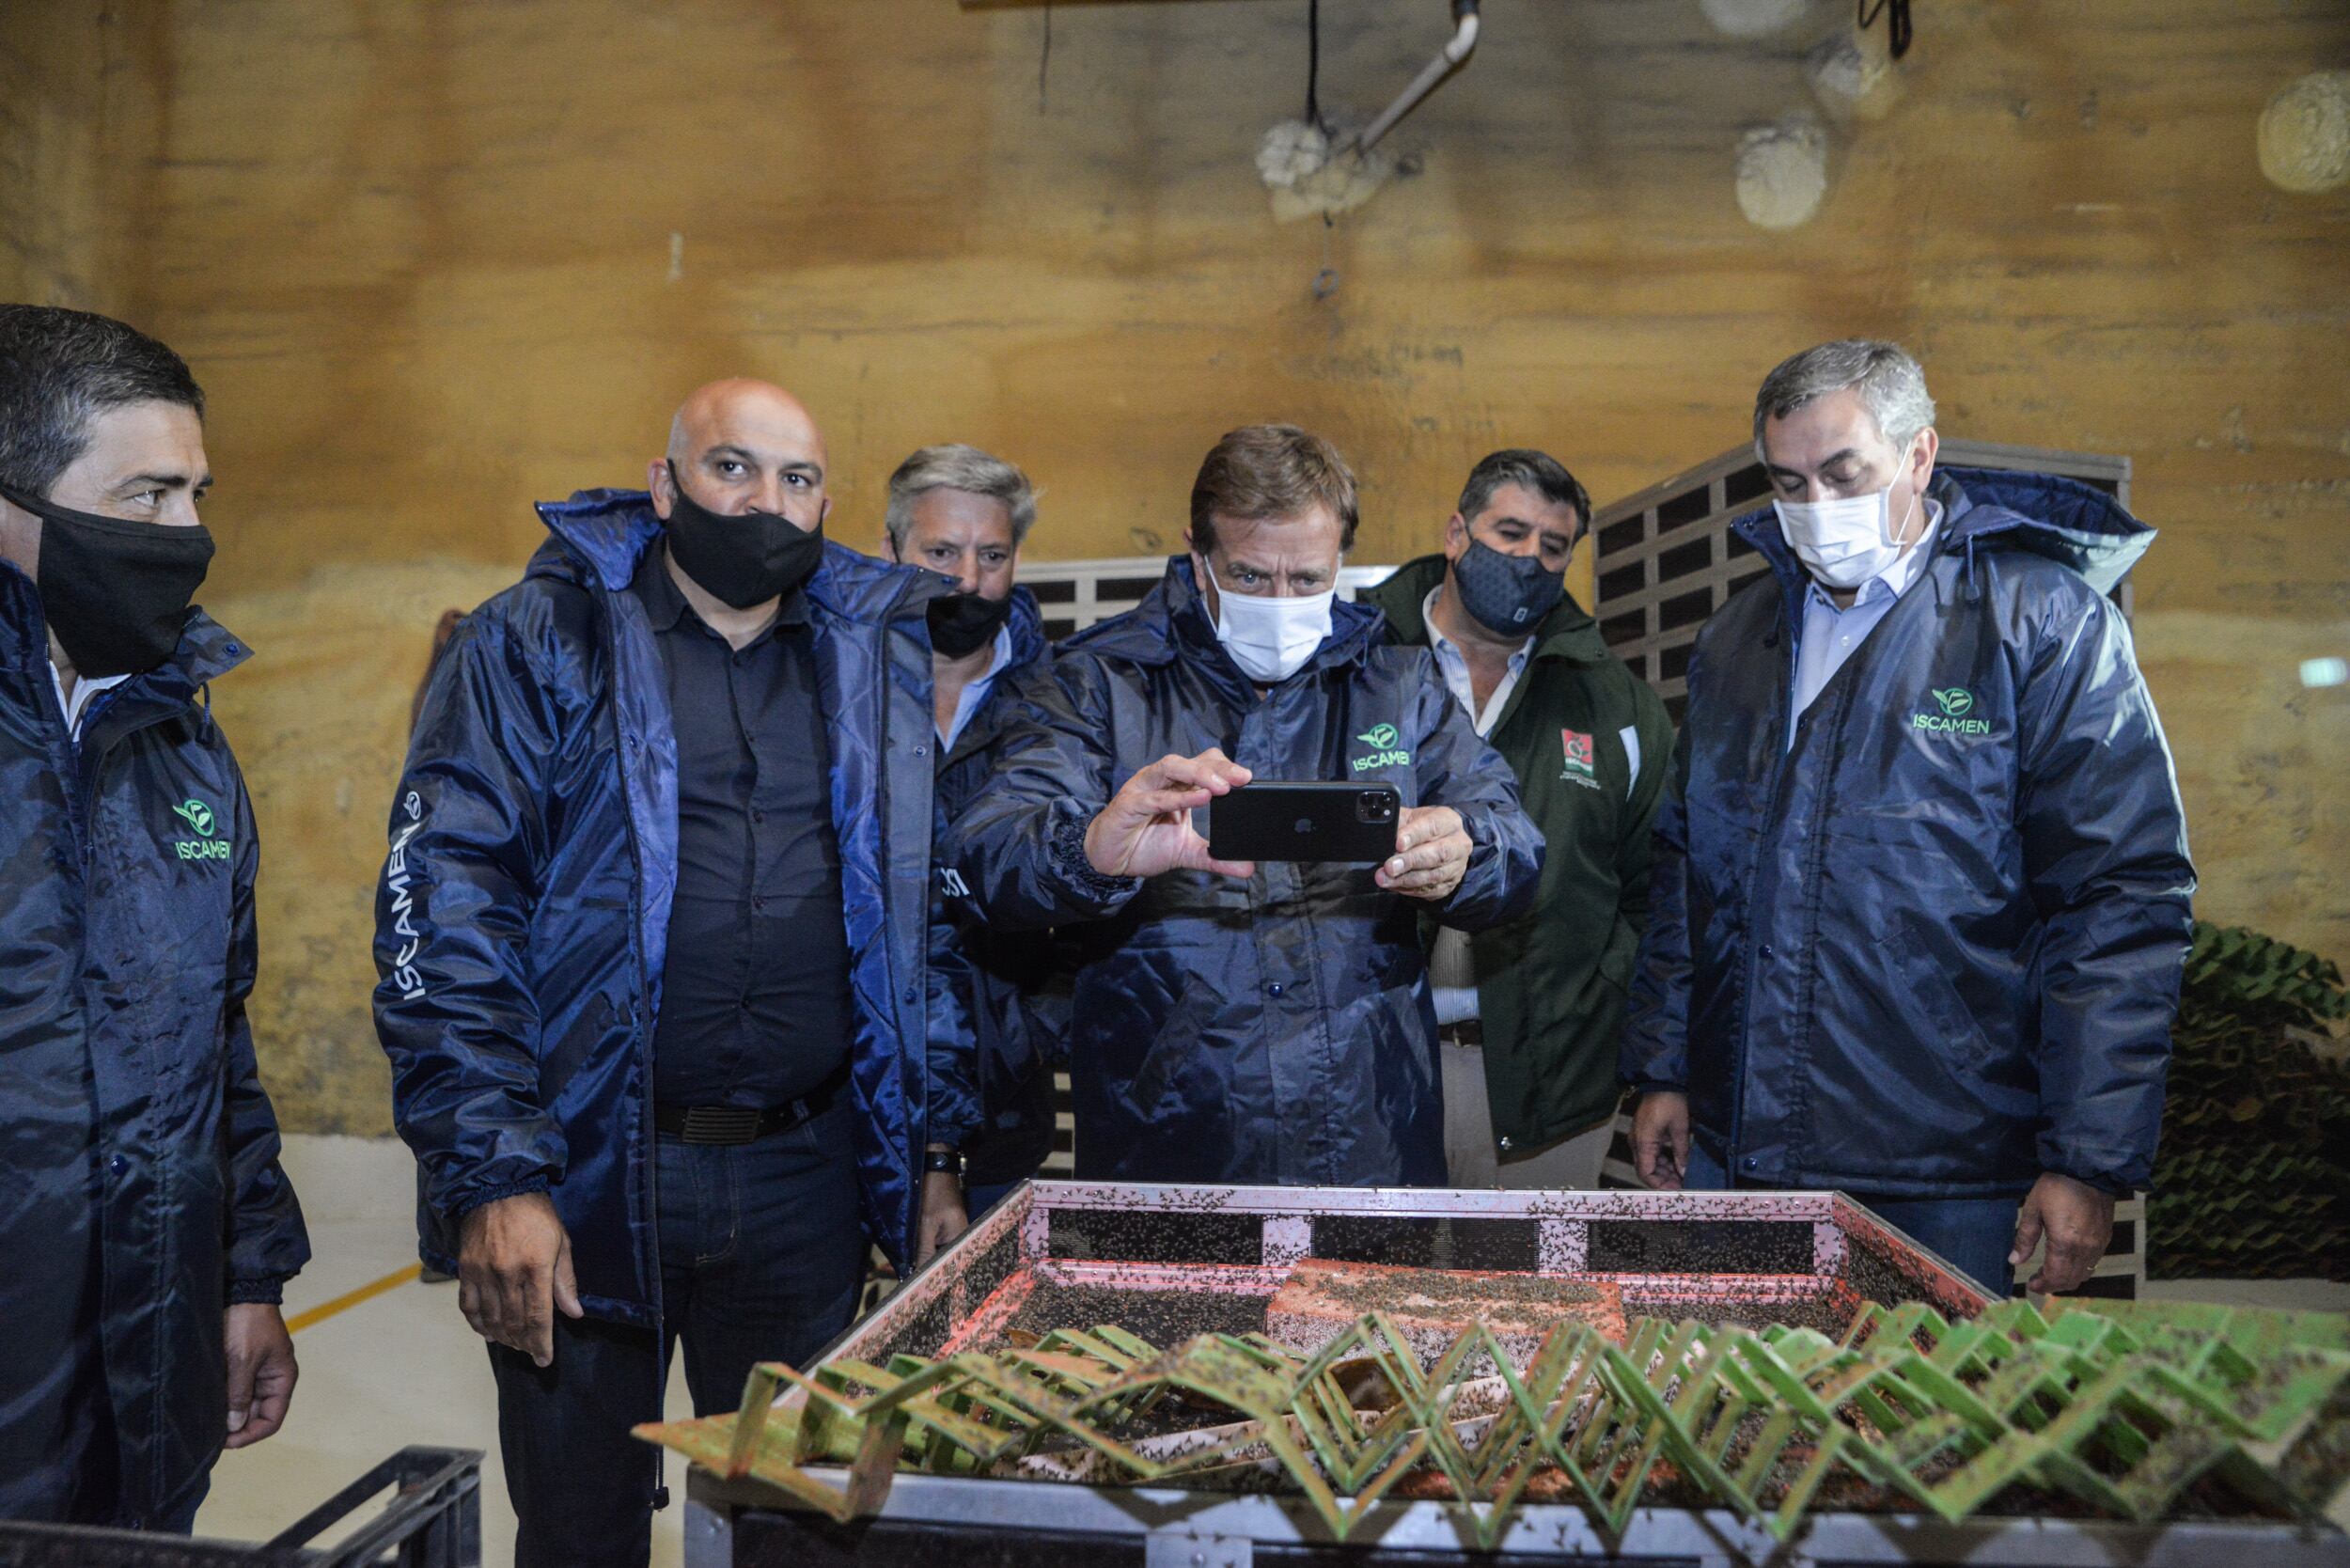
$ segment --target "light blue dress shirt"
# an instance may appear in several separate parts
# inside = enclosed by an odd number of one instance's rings
[[[1507,661],[1506,672],[1491,693],[1481,714],[1475,706],[1473,682],[1465,652],[1438,628],[1434,613],[1442,585],[1428,593],[1420,607],[1434,659],[1452,697],[1469,718],[1480,739],[1487,738],[1528,665],[1537,638],[1529,635]],[[1432,994],[1439,1025],[1479,1019],[1480,1005],[1470,964],[1467,935],[1449,927],[1438,927],[1431,964]]]
[[[1940,503],[1928,498],[1928,527],[1918,542],[1880,574],[1861,586],[1849,608],[1839,609],[1824,586],[1807,573],[1803,610],[1798,636],[1794,693],[1788,722],[1787,745],[1793,747],[1797,721],[1845,662],[1922,572],[1941,520]]]

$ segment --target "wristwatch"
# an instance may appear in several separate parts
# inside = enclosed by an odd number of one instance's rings
[[[949,1174],[961,1178],[964,1168],[964,1157],[959,1150],[940,1148],[926,1149],[923,1159],[923,1170],[927,1173]]]

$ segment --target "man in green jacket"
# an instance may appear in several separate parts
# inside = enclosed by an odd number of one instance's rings
[[[1596,1185],[1620,1096],[1615,1059],[1634,957],[1646,914],[1652,821],[1670,768],[1675,735],[1661,700],[1605,646],[1592,618],[1565,592],[1561,574],[1590,520],[1589,494],[1559,462],[1539,450],[1508,449],[1489,455],[1474,468],[1445,530],[1443,552],[1411,562],[1361,597],[1386,613],[1395,641],[1430,648],[1454,698],[1518,776],[1524,804],[1548,842],[1536,905],[1526,917],[1472,935],[1437,929],[1430,962],[1438,1018],[1449,1174],[1456,1187],[1585,1188]]]

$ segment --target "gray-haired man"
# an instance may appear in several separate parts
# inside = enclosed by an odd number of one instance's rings
[[[2194,888],[2170,760],[2121,614],[2104,596],[2154,537],[2105,494],[2048,475],[1937,470],[1934,407],[1918,363],[1894,344],[1850,339],[1795,354],[1765,378],[1754,409],[1755,444],[1777,492],[1776,508],[1732,525],[1774,569],[1731,597],[1696,641],[1674,788],[1658,818],[1651,911],[1620,1070],[1644,1095],[1635,1120],[1636,1164],[1649,1185],[1837,1187],[1852,1193],[1996,1292],[2044,1236],[2048,1255],[2031,1288],[2068,1291],[2087,1277],[2109,1238],[2115,1195],[2149,1179]]]
[[[1042,1166],[1052,1144],[1051,1063],[1061,1051],[1066,1008],[1043,995],[1052,978],[1051,946],[1028,934],[1015,941],[987,928],[960,882],[941,871],[932,891],[929,1132],[917,1250],[920,1262]],[[937,737],[935,803],[943,828],[991,776],[991,751],[1014,705],[997,698],[1048,652],[1033,595],[1015,586],[1020,549],[1037,515],[1033,488],[1018,467],[964,444],[925,447],[901,463],[890,479],[885,542],[891,558],[951,577],[957,589],[929,604]]]

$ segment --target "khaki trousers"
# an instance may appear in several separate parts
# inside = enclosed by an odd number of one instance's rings
[[[1445,1139],[1449,1183],[1456,1188],[1499,1187],[1506,1189],[1595,1190],[1612,1137],[1613,1116],[1543,1147],[1504,1152],[1496,1148],[1486,1088],[1481,1048],[1439,1041],[1441,1082],[1445,1111]]]

